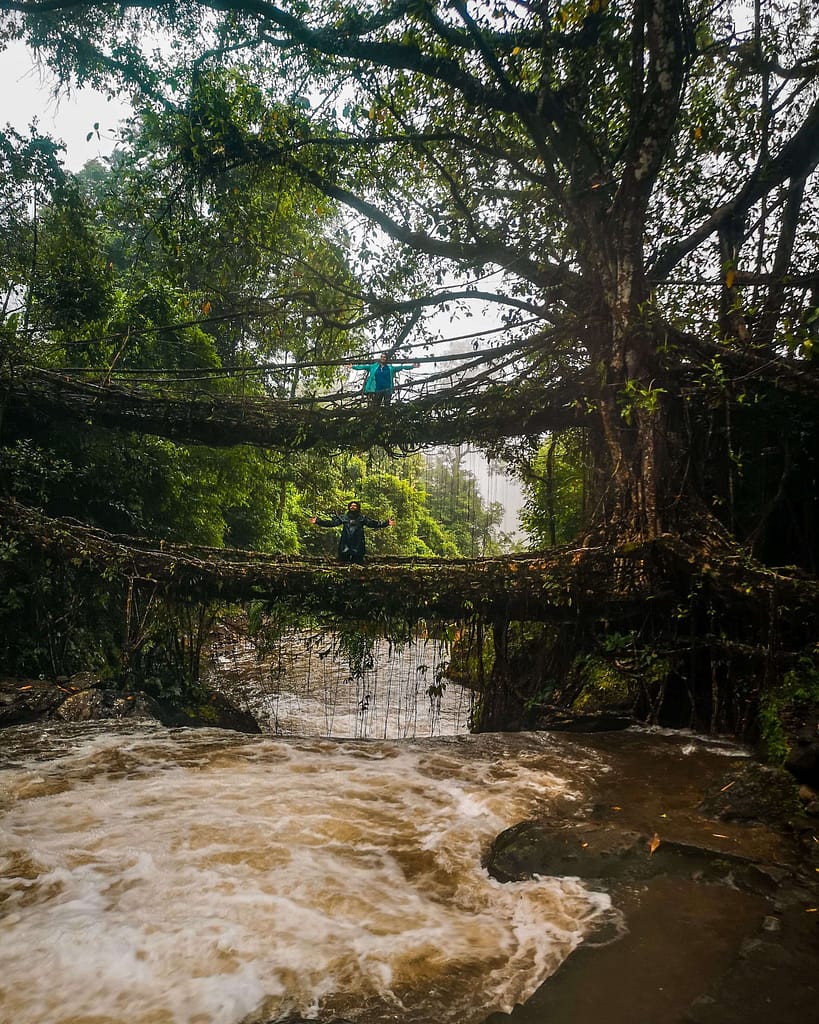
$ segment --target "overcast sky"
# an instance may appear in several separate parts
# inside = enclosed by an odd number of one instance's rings
[[[40,130],[63,142],[67,148],[66,163],[69,170],[78,171],[87,160],[110,153],[115,143],[115,131],[118,125],[129,113],[128,105],[118,100],[108,101],[105,96],[90,89],[75,90],[69,95],[63,91],[57,100],[53,94],[55,80],[51,74],[38,68],[30,50],[21,43],[13,43],[0,52],[0,124],[10,124],[19,131],[25,132],[33,118],[37,117]],[[97,121],[99,125],[100,138],[85,139]]]

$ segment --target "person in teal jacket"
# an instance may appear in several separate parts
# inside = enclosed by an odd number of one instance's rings
[[[389,406],[394,389],[394,379],[397,372],[418,367],[419,363],[409,364],[390,364],[387,355],[382,353],[377,362],[365,364],[354,364],[351,368],[355,370],[366,370],[368,374],[364,387],[364,391],[367,396],[372,407]]]

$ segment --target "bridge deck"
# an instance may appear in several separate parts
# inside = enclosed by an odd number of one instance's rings
[[[353,404],[340,406],[321,400],[290,402],[260,395],[240,397],[221,394],[190,396],[168,393],[160,389],[91,382],[51,371],[33,370],[0,381],[6,427],[28,435],[58,422],[88,423],[157,435],[181,443],[225,447],[242,443],[279,450],[364,450],[376,445],[395,450],[468,442],[492,442],[503,436],[535,435],[576,425],[583,421],[574,393],[560,387],[496,386],[472,393],[431,393],[411,401],[396,402],[387,409],[370,409],[360,396],[349,399]]]
[[[644,601],[661,597],[647,570],[651,557],[651,547],[635,547],[626,555],[598,548],[558,549],[552,552],[471,560],[451,560],[435,558],[374,558],[363,566],[347,566],[328,559],[270,555],[255,552],[168,545],[111,535],[73,522],[51,519],[36,511],[11,502],[0,502],[0,521],[39,548],[95,571],[110,573],[190,599],[203,600],[289,602],[303,609],[353,619],[372,619],[385,615],[399,618],[452,621],[479,615],[485,619],[572,620],[585,608],[604,618],[630,614]]]
[[[733,608],[748,623],[749,637],[759,643],[758,628],[769,620],[772,608],[787,607],[795,627],[819,622],[819,582],[750,564],[741,556],[700,552],[670,534],[648,542],[609,547],[567,547],[528,555],[469,560],[382,558],[361,566],[345,566],[330,560],[170,545],[113,536],[77,523],[53,519],[8,499],[0,502],[0,527],[4,533],[16,535],[36,547],[97,572],[115,575],[186,600],[201,600],[286,602],[300,609],[350,619],[374,620],[384,616],[405,620],[452,621],[479,616],[486,621],[571,621],[583,616],[612,626],[649,611],[671,616],[680,601],[680,582],[698,578],[724,608]]]

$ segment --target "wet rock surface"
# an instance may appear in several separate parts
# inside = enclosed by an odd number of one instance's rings
[[[0,726],[8,726],[26,724],[48,716],[62,704],[71,691],[55,683],[20,679],[5,679],[0,682]]]
[[[117,719],[135,717],[162,718],[162,710],[155,700],[141,692],[124,693],[114,690],[102,688],[91,688],[72,693],[53,709],[53,717],[70,722],[87,721],[93,719]]]
[[[658,876],[687,877],[702,882],[723,883],[757,892],[770,892],[776,888],[776,880],[770,877],[764,867],[741,855],[660,839],[656,833],[650,836],[613,825],[585,822],[570,824],[531,821],[521,823],[502,833],[493,844],[486,862],[489,873],[500,881],[520,881],[540,875],[598,880],[610,888],[616,883],[645,881]]]
[[[626,829],[589,822],[566,824],[526,820],[499,834],[492,845],[486,864],[489,873],[502,882],[521,881],[537,875],[580,877],[586,879],[642,874],[651,862],[647,837]]]
[[[214,691],[205,693],[198,704],[183,709],[170,707],[141,691],[122,691],[111,688],[91,673],[79,673],[73,677],[54,680],[0,679],[0,727],[29,724],[35,721],[56,719],[69,722],[78,722],[100,719],[148,718],[169,726],[209,726],[250,733],[261,732],[258,724],[251,714],[235,706],[226,696]]]
[[[706,790],[700,809],[705,817],[726,821],[762,822],[776,828],[784,829],[796,827],[800,811],[798,789],[793,775],[783,769],[752,762],[743,767],[726,772]]]

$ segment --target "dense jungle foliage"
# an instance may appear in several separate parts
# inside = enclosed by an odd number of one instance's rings
[[[609,611],[556,602],[554,621],[540,627],[511,621],[500,607],[476,632],[493,647],[482,726],[531,724],[553,704],[585,708],[608,692],[647,719],[750,734],[764,730],[769,708],[816,703],[818,612],[811,600],[819,556],[819,295],[817,173],[819,162],[819,20],[808,0],[724,4],[715,0],[638,0],[319,3],[134,4],[122,9],[71,0],[0,0],[0,39],[25,39],[63,80],[131,95],[135,110],[109,163],[67,176],[53,141],[7,129],[2,138],[2,369],[11,390],[30,368],[55,369],[103,389],[113,382],[155,397],[169,389],[210,405],[218,432],[220,398],[251,395],[321,402],[344,386],[346,365],[382,348],[399,361],[421,360],[432,395],[480,394],[498,402],[490,453],[513,466],[525,487],[524,526],[536,547],[629,553],[637,545],[653,546],[640,571],[646,600],[613,623]],[[331,551],[332,538],[305,530],[305,517],[359,496],[375,514],[395,513],[397,526],[378,538],[383,553],[484,556],[499,549],[498,513],[445,453],[431,464],[415,454],[396,462],[374,449],[327,457],[332,435],[310,452],[177,445],[158,428],[145,436],[95,425],[90,390],[87,421],[70,430],[19,411],[22,384],[3,414],[3,490],[19,502],[126,534],[291,553]],[[6,617],[17,633],[5,659],[40,628],[24,587],[42,586],[36,546],[8,532]],[[426,432],[405,401],[406,453],[424,446]],[[454,341],[474,357],[461,373],[437,364]],[[48,578],[74,595],[84,566],[65,565]],[[525,405],[537,405],[548,422],[535,434],[520,435]],[[112,623],[98,657],[114,664],[124,646]],[[90,644],[98,594],[82,606]],[[127,593],[109,601],[114,621]]]

